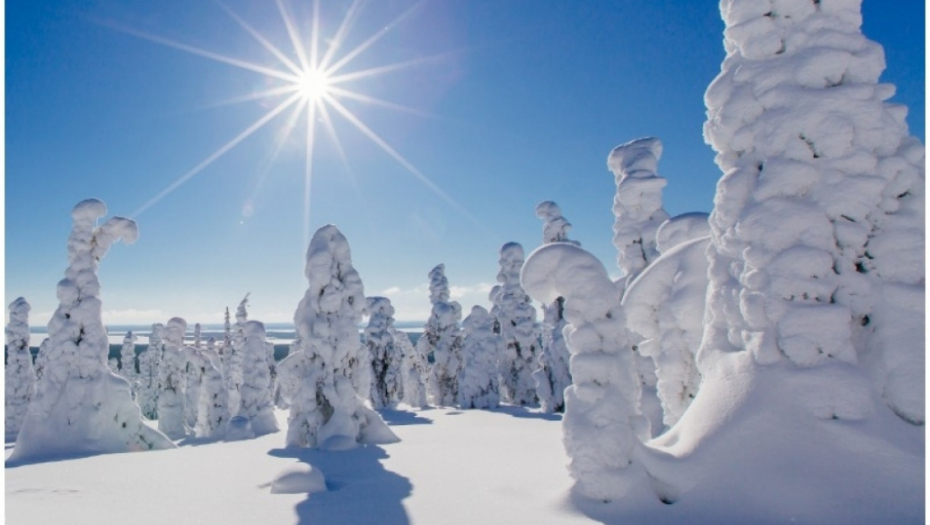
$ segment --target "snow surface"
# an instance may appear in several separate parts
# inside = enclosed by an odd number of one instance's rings
[[[8,523],[122,525],[221,523],[226,525],[281,524],[475,525],[485,523],[587,525],[601,524],[697,525],[793,523],[862,523],[922,523],[923,483],[915,468],[888,486],[871,485],[868,469],[891,460],[910,459],[922,466],[922,461],[901,452],[886,458],[869,455],[875,441],[858,441],[863,457],[859,463],[847,465],[842,472],[820,479],[826,488],[809,491],[810,484],[797,484],[795,468],[810,456],[795,458],[770,457],[768,481],[748,472],[741,480],[748,488],[728,494],[713,484],[715,476],[741,469],[739,461],[753,453],[753,442],[736,440],[718,445],[729,447],[733,461],[721,464],[694,488],[691,496],[682,496],[674,505],[663,505],[656,497],[633,499],[607,504],[579,500],[572,495],[558,417],[523,408],[505,407],[495,411],[430,409],[421,411],[387,410],[380,412],[402,441],[382,446],[367,446],[344,452],[283,448],[282,434],[270,434],[249,441],[183,444],[179,449],[138,454],[115,454],[7,468],[5,478],[6,519]],[[327,491],[311,494],[271,494],[272,482],[283,470],[308,463],[325,475]],[[858,519],[845,504],[859,499],[865,507],[885,494],[899,492],[911,495],[916,504],[894,508],[882,505]],[[849,486],[848,501],[830,501],[834,514],[803,520],[817,499],[837,486]],[[805,429],[776,429],[787,438],[807,438]],[[275,413],[283,426],[287,413],[280,410]],[[842,435],[828,434],[818,439],[842,439]],[[757,495],[746,498],[755,486]]]

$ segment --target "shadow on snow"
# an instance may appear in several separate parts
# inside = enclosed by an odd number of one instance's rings
[[[268,454],[275,457],[296,459],[300,462],[307,463],[320,470],[326,481],[327,491],[309,494],[306,499],[295,507],[300,525],[328,523],[396,525],[409,525],[410,520],[401,502],[411,494],[412,486],[408,479],[384,469],[381,461],[389,456],[382,447],[370,445],[364,445],[350,451],[323,451],[315,449],[288,448],[270,450]]]
[[[388,425],[392,426],[424,424],[432,424],[432,420],[419,416],[417,413],[394,409],[379,409],[377,411]]]
[[[548,421],[562,421],[562,414],[556,413],[545,413],[536,408],[525,407],[521,406],[502,405],[494,409],[486,409],[490,412],[493,412],[505,414],[519,418],[540,419]]]

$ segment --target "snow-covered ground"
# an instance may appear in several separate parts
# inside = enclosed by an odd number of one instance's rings
[[[565,467],[568,460],[561,443],[561,426],[558,416],[538,414],[526,409],[504,407],[497,411],[430,409],[422,411],[381,411],[382,415],[402,441],[395,444],[362,447],[351,451],[335,452],[284,448],[284,431],[247,441],[209,443],[188,440],[176,450],[103,455],[6,468],[6,522],[35,524],[255,524],[317,523],[322,524],[377,523],[381,524],[590,523],[589,519],[566,503],[571,483]],[[312,494],[271,494],[270,482],[281,470],[300,462],[310,462],[326,476],[328,492]],[[286,412],[277,411],[282,428],[286,428]]]

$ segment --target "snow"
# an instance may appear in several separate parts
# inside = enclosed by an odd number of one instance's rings
[[[28,317],[31,307],[24,298],[20,297],[9,304],[9,322],[5,328],[6,344],[5,391],[5,435],[7,440],[15,440],[24,420],[30,403],[35,394],[36,384],[36,375],[28,345],[29,335]]]
[[[417,342],[417,353],[427,358],[432,354],[433,360],[427,379],[427,398],[433,406],[454,406],[458,399],[458,379],[462,364],[461,357],[462,336],[459,324],[461,317],[461,307],[458,302],[450,301],[450,293],[448,281],[444,274],[445,264],[439,264],[429,272],[430,286],[431,314],[423,333]]]
[[[299,464],[287,467],[277,474],[272,481],[270,492],[273,494],[293,494],[322,492],[327,490],[325,478],[319,469],[310,464],[298,463]]]
[[[499,362],[505,351],[505,344],[500,335],[493,332],[494,319],[485,308],[475,305],[463,322],[462,367],[458,380],[458,406],[465,408],[496,408],[500,403],[499,386]]]

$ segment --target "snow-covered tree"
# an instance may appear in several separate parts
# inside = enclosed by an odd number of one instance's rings
[[[503,244],[500,250],[500,269],[497,279],[501,284],[494,287],[490,293],[490,298],[493,303],[491,313],[496,320],[495,331],[502,336],[506,344],[506,349],[500,363],[501,382],[500,387],[502,400],[508,403],[523,405],[535,404],[537,400],[533,372],[538,366],[538,355],[540,351],[540,334],[536,319],[536,311],[520,283],[520,270],[524,262],[524,252],[521,245],[514,242]]]
[[[706,251],[710,242],[709,235],[685,241],[688,229],[699,233],[702,229],[695,224],[686,224],[676,227],[675,222],[680,220],[686,223],[702,221],[707,234],[706,215],[689,215],[681,218],[670,219],[659,230],[661,256],[654,261],[630,283],[623,297],[622,303],[632,337],[638,336],[636,343],[638,353],[655,362],[656,388],[662,411],[662,424],[656,423],[655,431],[674,425],[687,409],[698,392],[701,380],[695,357],[702,339],[708,265]],[[680,242],[669,247],[676,239]],[[667,239],[662,233],[670,234]]]
[[[48,352],[49,338],[45,337],[40,344],[39,348],[34,361],[34,367],[37,381],[41,378],[44,373],[44,371],[47,367],[48,361]]]
[[[307,251],[305,273],[309,286],[304,298],[297,307],[294,322],[298,335],[299,345],[295,352],[281,363],[281,376],[298,377],[297,386],[291,397],[291,404],[286,444],[290,447],[307,447],[329,449],[342,449],[352,447],[357,443],[386,443],[398,440],[377,413],[367,407],[359,395],[354,382],[365,349],[361,345],[358,328],[366,304],[362,282],[351,262],[351,254],[347,240],[334,225],[326,225],[315,232]]]
[[[502,337],[493,331],[495,320],[486,309],[480,306],[473,306],[471,313],[463,320],[463,338],[462,357],[463,365],[459,375],[458,405],[463,408],[498,408],[500,399],[499,390],[499,362],[504,353],[506,346]]]
[[[136,362],[136,344],[137,338],[132,331],[127,331],[124,337],[120,355],[120,375],[129,381],[135,391],[137,388],[136,382],[138,377]]]
[[[451,301],[448,281],[444,274],[444,264],[439,264],[429,272],[432,311],[423,333],[417,342],[417,351],[424,356],[433,355],[433,363],[427,379],[428,402],[436,406],[452,406],[457,402],[458,392],[458,375],[461,368],[461,331],[459,324],[461,317],[461,308],[458,302]]]
[[[139,386],[137,392],[137,400],[144,416],[151,420],[157,419],[158,379],[163,350],[164,325],[160,323],[154,323],[151,330],[147,347],[138,357],[139,371]]]
[[[194,342],[193,347],[197,349],[202,349],[202,338],[201,334],[202,328],[200,323],[195,323],[194,328]]]
[[[243,381],[240,392],[240,406],[237,415],[248,419],[248,426],[255,437],[278,431],[277,421],[274,416],[271,395],[268,386],[271,380],[267,360],[267,352],[266,331],[263,323],[254,320],[245,322],[243,327],[244,339],[242,350],[242,363]]]
[[[393,338],[396,350],[402,357],[401,375],[403,384],[402,390],[404,403],[415,408],[423,408],[427,406],[426,385],[426,379],[429,373],[429,365],[425,356],[419,352],[418,348],[412,344],[407,333],[391,327],[389,330]]]
[[[47,367],[40,380],[9,460],[15,462],[71,454],[106,453],[169,448],[175,446],[163,434],[143,424],[139,408],[133,401],[129,385],[126,381],[108,370],[106,363],[109,347],[107,336],[101,317],[100,284],[97,277],[97,266],[117,239],[131,244],[139,237],[136,222],[114,216],[98,227],[97,221],[106,214],[106,206],[100,200],[88,199],[77,204],[72,211],[73,226],[68,241],[69,266],[57,287],[57,294],[60,304],[48,325]]]
[[[637,487],[648,484],[649,480],[637,462],[636,451],[640,441],[649,437],[649,425],[640,412],[641,387],[627,335],[626,324],[616,289],[599,260],[579,247],[566,243],[552,243],[540,247],[531,254],[523,267],[521,279],[522,285],[535,299],[547,304],[559,297],[565,297],[564,312],[568,325],[565,332],[571,355],[572,385],[565,390],[565,413],[563,421],[564,443],[571,461],[569,469],[582,495],[601,500],[615,500]]]
[[[229,406],[231,410],[231,416],[235,416],[241,403],[240,392],[243,382],[242,355],[245,339],[244,326],[248,320],[247,307],[249,294],[247,293],[238,306],[235,315],[236,321],[224,341],[224,352],[225,364],[224,375],[227,382]],[[229,319],[227,310],[226,324],[229,331]]]
[[[183,381],[184,401],[184,417],[185,425],[190,429],[196,429],[199,418],[203,384],[208,364],[208,360],[201,350],[192,346],[183,346],[181,350],[184,361]]]
[[[392,330],[394,321],[393,317],[394,309],[389,299],[384,297],[367,297],[367,306],[369,322],[364,331],[364,341],[371,358],[371,386],[370,399],[374,408],[393,407],[403,399],[402,354],[395,344]]]
[[[228,391],[222,375],[222,365],[220,357],[215,348],[215,339],[210,337],[201,355],[207,360],[204,364],[197,423],[195,432],[198,437],[222,437],[226,430],[226,425],[229,419],[228,396]]]
[[[175,316],[166,323],[164,334],[164,344],[161,361],[158,370],[158,393],[157,397],[158,429],[172,439],[180,439],[188,435],[189,428],[186,423],[185,412],[185,395],[184,391],[186,360],[183,350],[183,341],[187,326],[185,320]]]
[[[608,167],[614,174],[617,187],[613,208],[615,217],[614,230],[614,244],[618,251],[618,265],[623,272],[622,281],[624,286],[658,256],[655,239],[658,228],[669,217],[662,205],[662,191],[667,181],[656,173],[658,161],[662,153],[662,144],[657,138],[637,139],[614,148],[608,158]]]
[[[28,316],[31,308],[28,302],[20,296],[9,305],[9,322],[6,327],[5,406],[5,435],[6,441],[14,440],[19,432],[26,415],[28,407],[35,393],[36,383],[36,375],[29,347],[29,333]]]
[[[536,393],[542,409],[547,412],[564,412],[564,389],[572,383],[569,362],[570,355],[562,333],[566,324],[563,313],[565,299],[557,298],[552,304],[542,305],[543,315],[541,349],[538,357],[539,367],[532,373],[536,386]],[[577,241],[568,240],[568,235],[571,225],[563,216],[557,204],[551,201],[544,201],[536,206],[536,215],[543,220],[543,243],[564,242],[580,245]]]
[[[764,2],[733,0],[720,4],[726,25],[724,45],[727,53],[719,75],[706,91],[705,140],[717,151],[716,162],[725,174],[718,184],[711,221],[709,317],[700,355],[748,351],[758,366],[780,364],[803,373],[811,384],[791,389],[803,405],[819,418],[857,420],[874,413],[868,375],[888,406],[904,420],[917,424],[924,422],[924,146],[908,134],[905,107],[884,102],[894,94],[894,86],[877,83],[885,65],[882,47],[862,36],[860,2]]]

